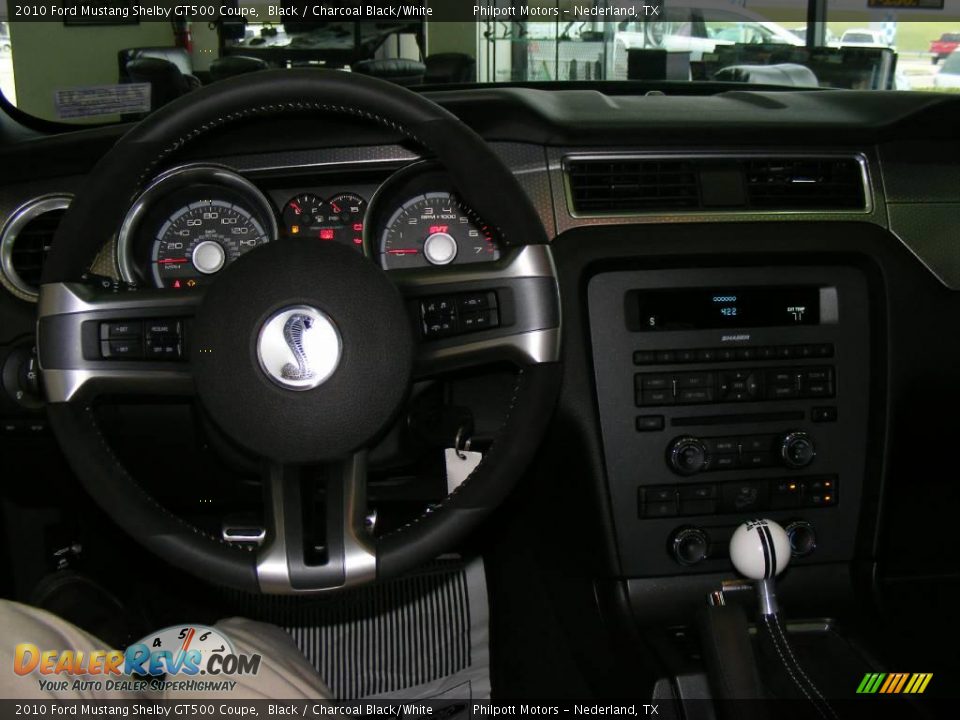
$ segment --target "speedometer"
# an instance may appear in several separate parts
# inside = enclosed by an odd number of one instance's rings
[[[499,258],[499,250],[490,229],[453,195],[447,192],[431,192],[411,198],[395,211],[386,222],[380,241],[380,264],[386,269],[394,269],[491,261]]]
[[[160,227],[152,245],[151,262],[153,277],[157,287],[185,288],[205,284],[213,279],[221,269],[247,251],[270,240],[268,233],[257,219],[241,206],[221,200],[201,200],[182,207],[174,211]]]
[[[274,209],[262,191],[248,180],[229,169],[217,166],[196,164],[174,168],[159,175],[136,200],[124,219],[117,241],[117,259],[123,281],[135,285],[146,282],[156,287],[183,290],[209,284],[233,261],[241,255],[262,244],[277,239],[278,233]]]

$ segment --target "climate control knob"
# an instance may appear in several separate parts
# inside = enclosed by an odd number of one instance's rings
[[[709,537],[705,531],[696,527],[687,527],[679,530],[673,535],[670,546],[670,551],[674,558],[679,564],[687,566],[698,564],[707,558],[709,547]]]
[[[786,434],[781,441],[780,456],[784,464],[789,468],[797,469],[808,466],[814,459],[816,452],[812,438],[807,433],[800,431],[793,431]]]
[[[786,525],[785,529],[790,543],[791,553],[793,557],[804,557],[813,553],[816,548],[817,540],[816,534],[812,524],[804,520],[795,520]]]
[[[708,458],[707,449],[702,441],[694,437],[679,437],[672,442],[668,451],[668,464],[675,473],[685,476],[692,475],[706,469]]]

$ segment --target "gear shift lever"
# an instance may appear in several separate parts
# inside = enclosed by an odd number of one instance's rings
[[[777,523],[768,519],[759,519],[743,523],[734,532],[730,540],[729,553],[733,566],[745,577],[756,582],[761,617],[757,627],[776,651],[772,656],[779,660],[779,665],[786,669],[788,677],[804,697],[811,702],[823,720],[834,720],[837,716],[832,707],[802,667],[793,651],[781,622],[774,585],[775,579],[788,565],[791,557],[791,546],[785,530]]]
[[[791,555],[791,549],[789,539],[783,527],[771,520],[759,519],[742,523],[733,534],[730,541],[729,554],[732,562],[737,571],[747,578],[756,581],[761,615],[772,615],[778,612],[774,583],[775,577],[787,568]]]

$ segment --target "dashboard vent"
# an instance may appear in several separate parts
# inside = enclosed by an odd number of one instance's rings
[[[861,210],[865,208],[865,191],[861,164],[854,158],[759,158],[744,161],[745,178],[750,207],[759,209],[782,210]]]
[[[856,157],[767,157],[759,156],[641,157],[568,157],[564,164],[572,212],[580,216],[629,215],[649,212],[694,211],[714,212],[799,211],[819,212],[842,211],[864,211],[868,206],[863,166]]]
[[[673,209],[695,209],[700,207],[698,173],[695,161],[682,159],[586,159],[569,161],[566,166],[569,180],[572,202],[575,212],[585,214],[625,213]]]
[[[5,283],[17,295],[29,300],[36,300],[44,262],[48,253],[55,233],[72,198],[58,195],[34,199],[16,210],[0,234],[0,265]]]

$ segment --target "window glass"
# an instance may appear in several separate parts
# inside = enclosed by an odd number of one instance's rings
[[[313,20],[281,13],[304,5],[293,0],[265,3],[252,0],[223,0],[225,5],[247,13],[211,22],[113,18],[94,21],[10,18],[6,0],[0,0],[0,92],[25,112],[51,120],[97,123],[134,119],[204,85],[263,68],[323,67],[378,76],[406,85],[638,81],[642,83],[731,82],[795,88],[956,91],[956,50],[960,45],[960,0],[826,0],[825,13],[809,26],[807,0],[661,0],[657,16],[645,17],[642,8],[658,4],[658,0],[486,0],[504,12],[526,7],[529,16],[476,17],[470,14],[474,0],[430,2],[447,14],[441,19],[376,22],[337,19]],[[108,0],[118,7],[136,5],[138,0]],[[58,7],[76,0],[53,0]]]

